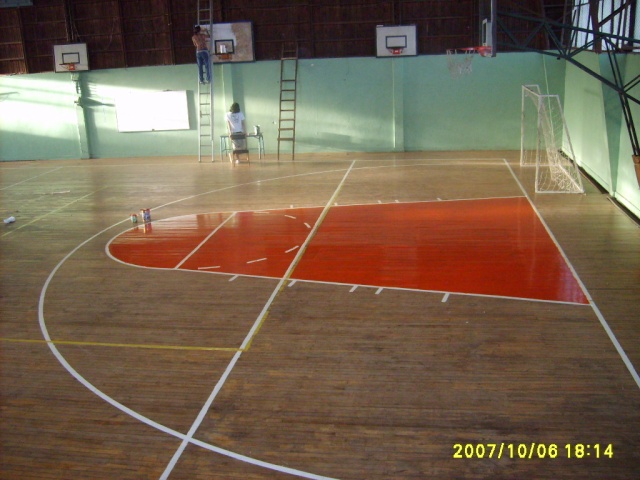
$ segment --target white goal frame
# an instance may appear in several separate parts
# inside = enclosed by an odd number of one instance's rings
[[[585,193],[580,172],[575,160],[575,156],[559,96],[555,95],[542,95],[538,85],[522,85],[521,149],[520,166],[536,166],[535,181],[535,193]]]

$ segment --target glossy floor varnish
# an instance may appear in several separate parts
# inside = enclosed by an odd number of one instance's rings
[[[0,478],[351,479],[630,479],[640,472],[640,238],[639,226],[586,181],[585,195],[535,195],[532,170],[518,166],[517,152],[418,152],[406,154],[299,155],[294,162],[278,162],[273,158],[233,168],[226,162],[199,163],[193,158],[141,158],[0,163],[0,198],[4,216],[17,218],[0,231],[1,274],[0,367]],[[151,222],[143,222],[139,210],[150,208]]]

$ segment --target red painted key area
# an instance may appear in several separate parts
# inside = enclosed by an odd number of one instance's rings
[[[290,277],[294,279],[390,288],[401,288],[581,303],[589,303],[558,249],[526,198],[501,199],[347,206],[335,206],[330,209],[296,265]],[[321,207],[260,212],[241,212],[233,214],[204,214],[179,217],[134,227],[113,240],[109,247],[111,254],[123,262],[154,268],[177,268],[243,275],[254,275],[281,278],[303,247],[321,213]]]

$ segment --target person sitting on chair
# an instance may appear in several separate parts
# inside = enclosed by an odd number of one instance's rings
[[[238,103],[234,102],[231,106],[229,112],[226,113],[226,119],[228,132],[233,146],[233,158],[237,163],[239,153],[248,153],[247,147],[246,134],[245,118]],[[234,136],[238,137],[240,138],[234,138]]]

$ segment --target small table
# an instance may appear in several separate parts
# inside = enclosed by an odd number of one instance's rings
[[[232,147],[228,144],[229,135],[220,135],[220,152],[221,160],[225,160],[224,159],[225,154],[232,151]],[[248,138],[252,138],[257,139],[258,143],[259,159],[262,159],[264,155],[264,143],[263,134],[261,133],[257,134],[254,133],[245,135]]]

